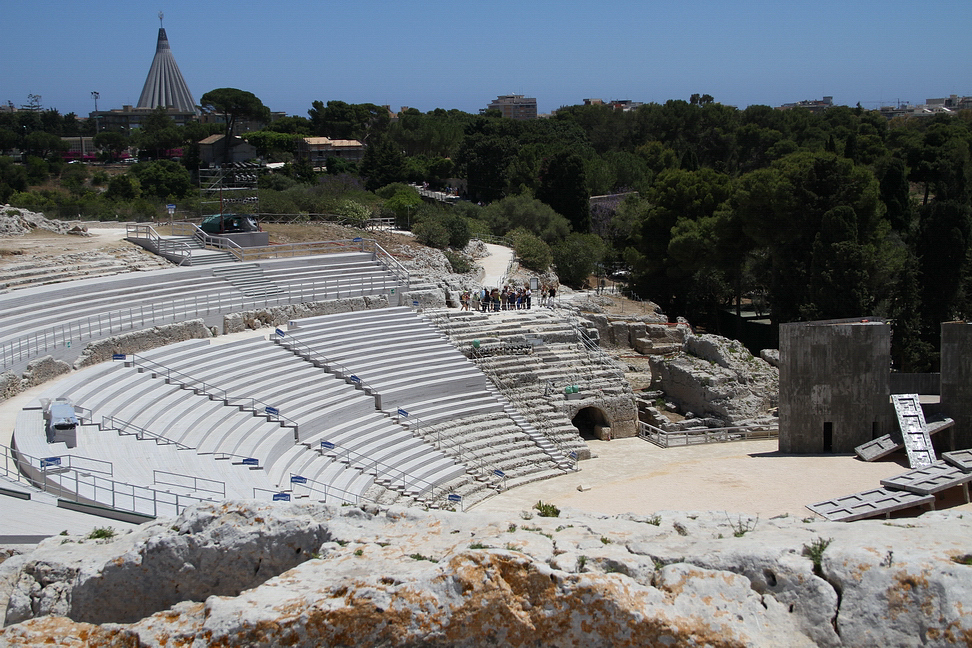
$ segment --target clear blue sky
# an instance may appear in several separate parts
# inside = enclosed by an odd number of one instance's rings
[[[4,1],[0,13],[0,101],[26,105],[28,94],[41,95],[43,107],[85,115],[94,108],[91,91],[100,91],[99,110],[136,104],[154,54],[161,9],[173,54],[197,102],[208,89],[234,87],[254,92],[270,109],[305,116],[314,99],[410,106],[426,111],[438,107],[476,112],[499,94],[513,93],[536,97],[541,113],[591,97],[656,102],[707,92],[720,102],[744,107],[751,104],[772,105],[833,95],[835,103],[871,107],[900,100],[915,103],[949,94],[972,95],[967,41],[972,27],[972,3],[967,0],[841,0],[746,2],[732,0],[462,1],[311,0],[299,2],[181,0],[80,2],[76,0]]]

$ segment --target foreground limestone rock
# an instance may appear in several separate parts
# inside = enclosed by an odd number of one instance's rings
[[[758,521],[713,513],[602,517],[568,512],[555,519],[493,514],[433,512],[396,508],[381,512],[316,504],[275,506],[254,502],[229,502],[192,508],[175,520],[158,521],[111,540],[53,537],[23,559],[10,599],[0,645],[153,646],[259,645],[330,646],[649,646],[849,646],[968,645],[972,638],[972,617],[967,610],[972,592],[972,521],[960,513],[934,513],[906,521],[838,523],[781,519]]]

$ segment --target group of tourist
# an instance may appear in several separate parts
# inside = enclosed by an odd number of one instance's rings
[[[469,310],[486,312],[491,311],[531,309],[533,293],[528,283],[522,287],[505,286],[501,289],[495,288],[491,289],[485,288],[475,291],[464,291],[461,296],[461,310],[467,311]],[[556,294],[556,288],[543,285],[540,296],[540,307],[553,307]]]

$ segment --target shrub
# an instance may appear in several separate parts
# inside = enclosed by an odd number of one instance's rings
[[[87,539],[108,539],[113,538],[116,534],[115,530],[110,526],[108,527],[100,527],[93,529],[93,531],[88,534]]]
[[[526,230],[518,229],[508,234],[513,240],[513,245],[516,255],[525,267],[540,272],[545,272],[553,261],[549,246],[541,239]]]
[[[537,510],[540,517],[559,517],[560,509],[554,505],[545,503],[541,501],[539,501],[532,507]]]
[[[449,231],[445,225],[440,221],[436,219],[427,219],[413,225],[413,232],[417,240],[424,245],[440,249],[445,249],[449,243]]]
[[[474,269],[474,265],[467,256],[461,253],[452,251],[447,249],[444,253],[451,266],[454,273],[463,274],[470,272]]]
[[[821,565],[824,552],[832,541],[832,538],[825,539],[818,537],[811,541],[810,545],[803,545],[802,551],[802,555],[809,557],[813,563],[813,570],[816,575],[822,577],[822,569]]]

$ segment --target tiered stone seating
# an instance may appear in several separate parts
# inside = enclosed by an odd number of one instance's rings
[[[318,358],[343,367],[365,383],[370,390],[378,394],[382,409],[390,413],[402,409],[408,412],[410,421],[418,419],[427,424],[469,414],[497,411],[503,409],[488,391],[488,380],[470,361],[454,350],[440,333],[405,308],[394,308],[364,313],[348,313],[303,319],[292,323],[290,332],[278,342],[296,353]]]
[[[253,286],[244,281],[238,285],[232,284],[233,272],[223,279],[213,274],[234,266],[183,268],[120,275],[24,289],[0,295],[0,368],[15,367],[26,363],[29,358],[64,349],[69,340],[77,344],[126,331],[146,328],[159,324],[201,317],[208,318],[207,324],[218,324],[222,314],[277,304],[327,300],[343,297],[384,293],[397,285],[395,277],[386,271],[366,253],[343,253],[302,258],[261,261],[255,264],[262,271],[266,284],[274,287],[253,292]]]
[[[221,399],[262,411],[267,406],[275,408],[287,423],[297,423],[301,446],[318,451],[324,456],[342,461],[351,467],[372,474],[378,483],[419,496],[430,485],[463,473],[464,469],[411,434],[375,409],[375,399],[344,380],[303,360],[285,349],[261,338],[220,345],[190,341],[143,354],[142,368],[204,389]],[[253,453],[265,459],[272,483],[284,485],[294,474],[329,485],[301,452],[292,452],[282,443]],[[215,447],[226,448],[230,437],[239,435],[223,426]],[[321,440],[334,445],[333,449],[321,449]],[[255,403],[247,404],[247,399],[256,399]]]

